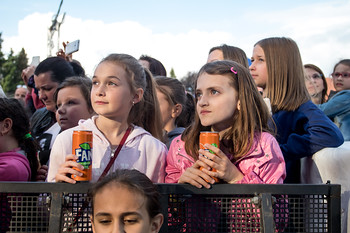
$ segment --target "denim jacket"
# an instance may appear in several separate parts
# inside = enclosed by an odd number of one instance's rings
[[[345,141],[350,141],[350,90],[343,90],[334,95],[328,102],[318,105],[323,112],[338,126],[343,135]]]

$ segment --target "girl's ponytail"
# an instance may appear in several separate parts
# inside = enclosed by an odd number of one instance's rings
[[[0,121],[1,121],[7,118],[11,119],[13,123],[12,126],[13,136],[17,141],[20,148],[25,151],[28,160],[30,165],[31,171],[31,180],[35,180],[39,164],[37,153],[40,149],[40,147],[36,141],[29,132],[29,120],[24,109],[22,105],[18,100],[14,99],[0,98]]]
[[[137,106],[137,104],[133,107],[138,107],[139,116],[142,118],[142,124],[145,129],[150,132],[153,136],[162,141],[163,141],[163,136],[159,103],[156,95],[155,82],[151,73],[148,69],[144,69],[146,81],[146,88],[144,89],[143,100],[141,101],[143,106]]]
[[[35,140],[29,132],[22,137],[24,139],[23,140],[20,144],[20,146],[25,152],[30,165],[31,171],[31,181],[35,181],[36,179],[36,177],[39,166],[38,154],[37,154],[40,149],[40,147],[36,140]]]

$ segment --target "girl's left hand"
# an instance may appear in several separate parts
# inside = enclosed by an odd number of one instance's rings
[[[228,158],[220,149],[209,144],[205,144],[204,147],[214,152],[216,154],[213,154],[208,151],[206,151],[202,149],[199,150],[199,160],[203,161],[205,163],[212,168],[216,168],[216,172],[207,170],[208,169],[203,169],[202,171],[213,177],[216,177],[221,179],[228,183],[234,183],[242,179],[244,176],[239,170]],[[207,158],[203,157],[206,156]]]

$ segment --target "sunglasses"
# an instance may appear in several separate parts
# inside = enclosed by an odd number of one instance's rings
[[[339,78],[341,76],[344,78],[349,78],[350,77],[350,73],[346,72],[335,72],[330,75],[334,78]]]
[[[308,76],[309,79],[312,79],[310,78],[315,79],[321,79],[322,77],[322,75],[320,74],[313,74],[312,76]]]

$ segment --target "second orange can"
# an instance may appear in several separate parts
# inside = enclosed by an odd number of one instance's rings
[[[220,143],[219,138],[219,134],[218,132],[204,131],[202,132],[200,132],[200,136],[199,141],[200,149],[203,149],[212,153],[213,154],[215,153],[204,147],[205,144],[209,144],[214,146],[218,148],[219,148]],[[214,182],[218,182],[220,181],[218,178],[214,177],[211,177],[216,181]],[[215,172],[216,170],[215,168],[211,168],[213,169],[211,170]]]

